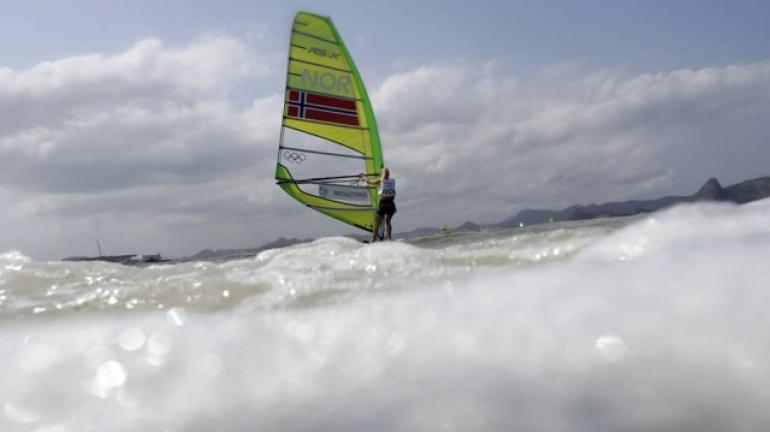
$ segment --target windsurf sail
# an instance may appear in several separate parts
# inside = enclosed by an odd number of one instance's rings
[[[328,216],[370,232],[374,221],[374,210],[378,202],[378,190],[358,177],[361,172],[370,177],[379,177],[383,159],[375,118],[364,84],[348,51],[330,18],[300,11],[295,17],[291,31],[283,116],[275,177],[279,186],[287,193],[301,203]]]

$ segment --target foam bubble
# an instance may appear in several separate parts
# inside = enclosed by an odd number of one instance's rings
[[[127,378],[127,374],[124,366],[120,363],[116,361],[109,361],[97,368],[95,383],[101,388],[109,390],[110,389],[122,386],[125,382]]]
[[[167,333],[162,331],[158,331],[151,334],[148,340],[147,347],[150,353],[157,356],[162,356],[168,353],[171,349],[173,345],[173,338]]]
[[[137,328],[130,328],[125,330],[120,334],[118,339],[118,343],[120,347],[127,351],[134,351],[140,349],[144,345],[146,338],[145,334],[141,329]]]

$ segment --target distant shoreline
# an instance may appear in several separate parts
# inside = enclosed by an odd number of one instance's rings
[[[632,200],[585,205],[574,205],[561,210],[540,210],[526,209],[498,223],[488,224],[478,224],[468,220],[457,227],[449,228],[422,227],[411,231],[393,234],[397,238],[410,238],[447,232],[461,232],[474,231],[483,228],[510,228],[544,223],[595,219],[603,217],[622,217],[654,212],[677,204],[707,201],[718,201],[742,204],[770,197],[770,175],[744,181],[724,188],[715,177],[710,178],[694,194],[686,196],[670,196],[649,200]],[[225,249],[204,249],[193,255],[172,259],[162,258],[160,254],[142,256],[137,254],[96,257],[67,257],[63,261],[99,261],[112,262],[129,265],[147,265],[159,263],[174,263],[194,261],[214,261],[244,257],[251,257],[264,250],[280,248],[313,241],[315,239],[281,238],[257,247]],[[368,239],[369,235],[351,234],[346,236],[362,241]]]

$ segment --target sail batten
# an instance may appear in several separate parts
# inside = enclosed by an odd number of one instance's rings
[[[290,35],[283,116],[275,178],[278,184],[285,192],[304,205],[327,216],[368,231],[372,230],[375,209],[379,200],[378,191],[359,178],[357,173],[365,173],[369,176],[379,176],[383,161],[378,131],[372,108],[364,84],[348,50],[331,20],[313,13],[299,12],[295,18]]]
[[[311,34],[301,31],[297,30],[293,30],[292,33],[304,36],[328,43],[332,44],[339,45],[339,43],[333,40],[326,39],[320,36],[315,35]]]
[[[308,205],[308,207],[315,209],[326,210],[332,210],[343,211],[343,212],[347,211],[351,212],[358,211],[373,211],[377,208],[376,207],[372,207],[350,208],[341,208],[325,207],[312,205]]]
[[[339,98],[345,99],[350,101],[359,102],[363,102],[363,99],[354,97],[341,97]],[[329,93],[325,93],[321,91],[317,91],[316,93],[321,95],[330,96],[334,96],[336,95]],[[291,74],[290,75],[298,76],[302,76],[298,74]],[[286,87],[286,91],[287,90],[291,89],[288,87]],[[339,97],[340,96],[336,96],[337,97]]]
[[[337,127],[356,130],[363,131],[369,130],[366,128],[349,125],[337,125]],[[305,122],[310,123],[324,125],[327,123],[320,121],[316,121],[308,119],[304,119]],[[288,120],[290,121],[295,119],[287,116],[283,116],[284,121]],[[296,128],[294,129],[301,130],[301,128],[300,128]],[[292,127],[287,124],[286,127]],[[345,145],[342,143],[340,143],[340,145]]]
[[[353,71],[347,69],[337,68],[330,66],[305,60],[291,58],[290,56],[290,60],[298,63],[302,63],[313,66],[327,69],[341,72],[350,73]]]
[[[300,148],[284,146],[279,146],[280,149],[294,150],[304,152],[323,155],[339,157],[347,158],[362,159],[366,160],[367,159],[371,159],[373,158],[365,156],[357,155],[352,155],[340,153],[336,153],[313,150],[305,148]]]

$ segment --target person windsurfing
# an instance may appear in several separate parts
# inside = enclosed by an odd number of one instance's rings
[[[372,232],[372,238],[371,242],[375,242],[378,238],[379,229],[383,216],[385,219],[385,228],[386,234],[385,239],[392,240],[392,217],[397,211],[395,203],[396,189],[396,181],[390,177],[390,170],[383,166],[380,179],[369,180],[363,173],[359,176],[370,185],[379,186],[378,190],[379,194],[379,204],[375,213],[374,224]]]

